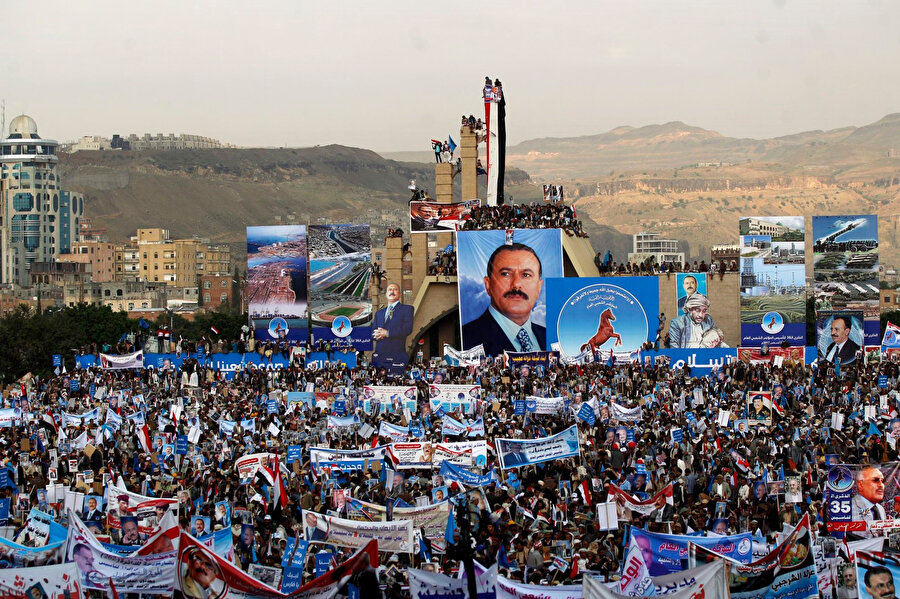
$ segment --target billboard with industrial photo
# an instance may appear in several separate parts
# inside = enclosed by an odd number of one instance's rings
[[[862,311],[865,323],[865,345],[877,345],[880,341],[879,264],[878,219],[876,215],[843,215],[839,216],[813,216],[813,264],[815,287],[815,311],[838,311],[843,310]]]
[[[804,346],[806,341],[806,312],[805,221],[803,216],[741,217],[739,224],[741,253],[740,266],[741,345],[748,347],[776,346],[786,342],[791,346]]]

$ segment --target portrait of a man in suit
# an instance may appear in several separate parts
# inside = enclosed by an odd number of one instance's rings
[[[376,342],[373,358],[373,363],[376,367],[395,368],[405,368],[408,362],[408,356],[406,346],[406,339],[412,333],[414,315],[412,306],[401,303],[402,295],[400,287],[397,283],[392,282],[387,285],[386,292],[387,306],[377,311],[374,318],[373,327],[373,336]]]
[[[503,351],[520,352],[543,351],[546,346],[546,328],[531,322],[532,311],[540,295],[543,285],[543,275],[541,262],[535,251],[530,247],[521,243],[513,243],[499,246],[491,255],[487,263],[486,274],[483,279],[486,293],[490,298],[490,305],[479,317],[465,324],[462,329],[463,349],[469,349],[482,343],[486,355],[501,355]]]
[[[697,276],[692,274],[687,274],[682,277],[681,283],[684,295],[679,292],[679,297],[677,301],[677,308],[679,312],[682,312],[686,301],[688,299],[696,293],[697,293],[699,288],[698,283]]]
[[[832,318],[830,330],[832,342],[827,348],[825,357],[827,361],[833,363],[835,359],[839,360],[841,364],[853,363],[856,359],[857,353],[860,349],[860,345],[849,338],[852,330],[852,320],[851,316],[837,315]]]
[[[89,496],[85,498],[85,503],[83,513],[83,521],[98,521],[104,518],[104,513],[99,509],[97,497],[93,496]]]

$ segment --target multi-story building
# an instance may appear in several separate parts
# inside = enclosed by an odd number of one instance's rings
[[[113,282],[103,283],[92,282],[80,284],[66,284],[63,288],[63,304],[70,307],[82,303],[93,305],[108,306],[114,311],[127,311],[166,310],[166,292],[164,285],[141,282]]]
[[[82,136],[77,142],[69,144],[67,148],[68,152],[75,152],[83,150],[91,150],[95,151],[104,150],[108,150],[112,148],[110,139],[105,137],[93,135],[94,136]]]
[[[146,133],[140,136],[132,134],[119,138],[128,144],[129,149],[136,151],[145,150],[168,150],[191,149],[210,149],[228,147],[215,139],[197,135],[183,134],[176,135],[172,134],[165,135],[161,133],[154,135]]]
[[[739,221],[739,235],[769,235],[775,237],[783,235],[791,229],[783,225],[769,222],[769,221],[751,217],[749,218],[744,218]]]
[[[131,239],[131,243],[115,247],[115,279],[121,281],[137,280],[151,282],[161,282],[174,287],[196,287],[200,275],[231,276],[231,262],[230,249],[226,246],[210,245],[208,239],[195,238],[171,240],[168,230],[159,228],[141,228]]]
[[[45,285],[52,285],[59,286],[69,284],[83,284],[92,281],[91,263],[86,263],[54,261],[48,262],[34,262],[30,271],[32,287],[39,287]]]
[[[633,235],[633,252],[628,254],[628,261],[634,263],[640,263],[652,256],[658,264],[669,262],[682,264],[684,261],[684,253],[678,251],[678,241],[673,239],[661,239],[660,234],[654,233],[642,232],[637,234]]]
[[[230,306],[233,299],[233,280],[231,275],[204,275],[200,275],[200,296],[202,300],[203,307],[209,310],[214,310],[223,305],[227,307]]]
[[[82,263],[91,265],[92,281],[97,282],[109,282],[115,280],[116,268],[116,245],[110,242],[100,241],[79,241],[71,245],[71,252],[60,256],[58,262],[63,263]]]
[[[71,243],[77,239],[80,220],[84,212],[84,203],[82,194],[63,191],[60,186],[56,141],[40,138],[35,121],[27,115],[20,115],[11,121],[7,138],[0,142],[0,283],[28,286],[31,282],[30,269],[34,261],[52,261],[69,252]]]

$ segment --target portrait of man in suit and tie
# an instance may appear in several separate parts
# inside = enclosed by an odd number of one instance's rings
[[[405,368],[408,362],[408,357],[406,343],[407,337],[412,333],[414,313],[412,306],[401,303],[402,295],[400,287],[397,283],[392,282],[387,285],[386,292],[387,306],[377,311],[374,317],[373,328],[373,337],[376,342],[373,358],[373,364],[379,368],[397,369],[401,370]]]
[[[98,500],[98,496],[87,496],[84,501],[83,518],[84,521],[98,521],[103,519],[105,515],[102,510],[99,509]]]
[[[885,476],[877,466],[871,465],[862,466],[856,475],[856,493],[852,500],[852,520],[869,522],[886,519],[887,515],[882,503],[885,495]]]
[[[489,258],[485,275],[483,279],[485,290],[490,299],[490,305],[479,317],[465,324],[462,329],[463,349],[469,349],[482,343],[486,355],[501,355],[504,351],[519,352],[544,351],[546,344],[546,328],[532,322],[532,311],[540,295],[543,285],[543,274],[541,260],[532,248],[522,243],[513,243],[497,247]]]
[[[707,293],[706,274],[688,274],[676,273],[677,309],[679,313],[683,312],[685,302],[696,293],[701,293],[706,297]]]
[[[832,319],[830,327],[830,334],[832,342],[827,347],[825,353],[825,360],[832,364],[837,358],[841,364],[846,364],[854,362],[857,357],[857,353],[860,349],[860,345],[852,340],[850,336],[853,329],[853,319],[847,315],[834,315]]]

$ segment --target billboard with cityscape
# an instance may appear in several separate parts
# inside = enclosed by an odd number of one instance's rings
[[[740,299],[741,345],[749,347],[775,346],[786,342],[791,346],[804,346],[806,342],[806,304],[805,237],[805,222],[803,216],[780,216],[776,217],[746,217],[739,220],[741,254],[740,259]]]
[[[315,341],[327,340],[337,347],[351,346],[357,350],[372,350],[372,303],[369,290],[372,271],[370,229],[368,224],[341,224],[337,225],[309,225],[308,240],[310,267],[310,318],[311,332]]]
[[[255,337],[261,341],[283,339],[306,341],[308,334],[307,261],[306,228],[303,224],[286,226],[247,226],[247,243],[249,316],[255,331]]]

